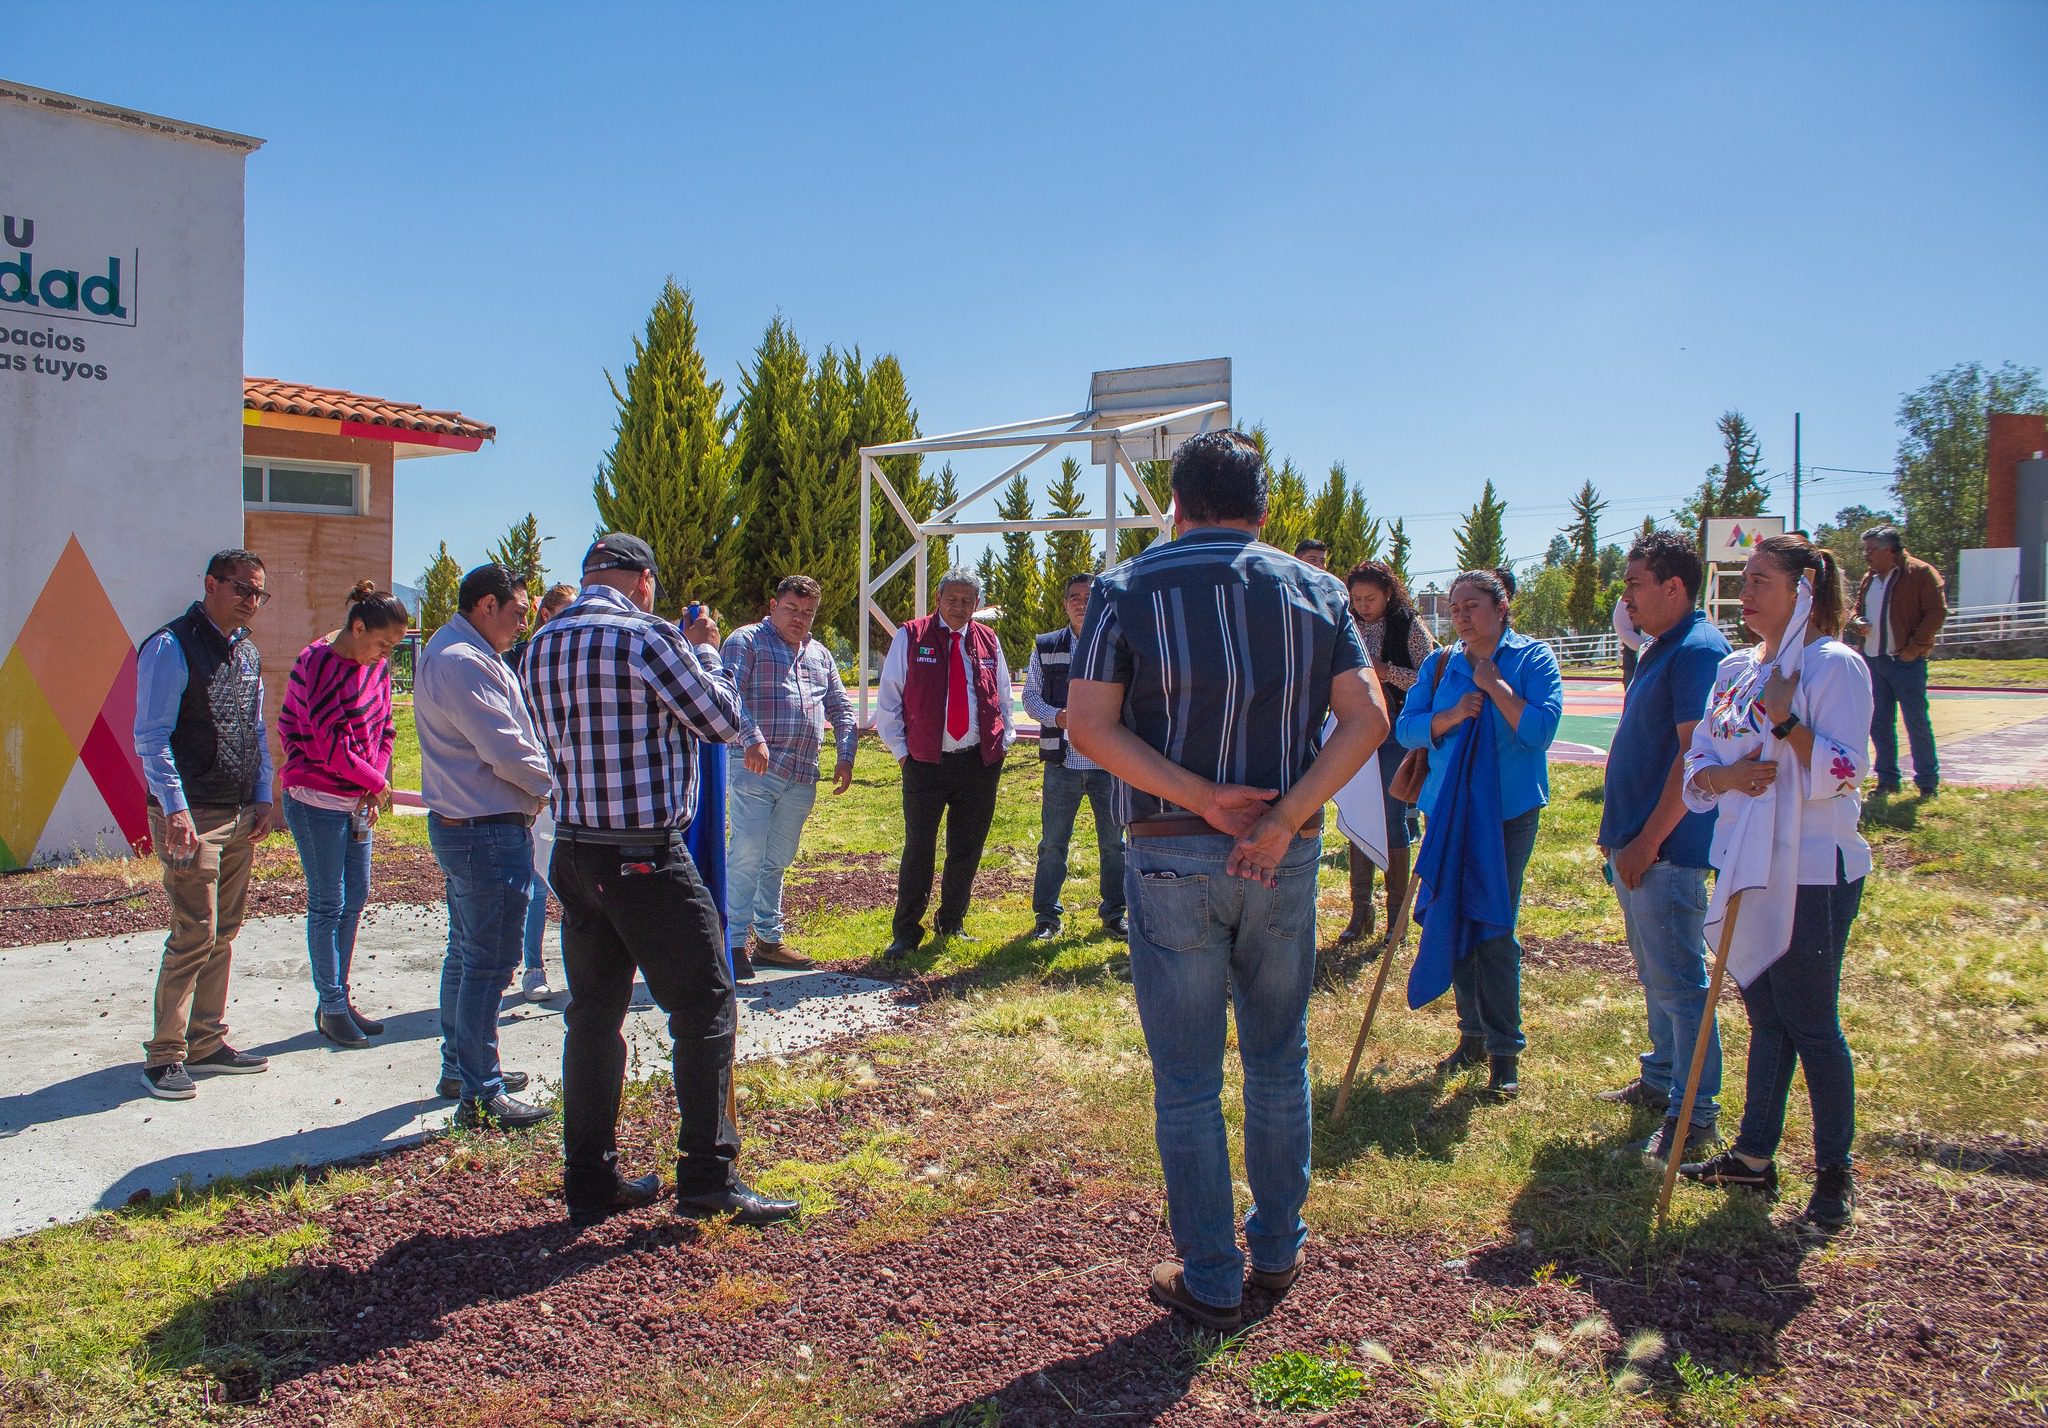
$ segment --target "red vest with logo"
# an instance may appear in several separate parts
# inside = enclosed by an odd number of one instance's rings
[[[906,622],[902,627],[908,649],[903,702],[906,741],[910,756],[920,762],[939,763],[944,750],[948,672],[952,633],[935,614]],[[993,630],[981,622],[970,620],[962,636],[966,641],[971,673],[969,682],[974,702],[983,764],[999,763],[1004,754],[1002,737],[1007,723],[1009,691],[997,687],[999,642]]]

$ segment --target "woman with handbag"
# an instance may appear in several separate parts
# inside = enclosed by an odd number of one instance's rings
[[[1738,983],[1751,1026],[1743,1122],[1732,1148],[1702,1162],[1681,1164],[1680,1174],[1696,1183],[1777,1197],[1776,1160],[1795,1066],[1804,1070],[1811,1106],[1816,1178],[1805,1221],[1827,1231],[1847,1225],[1853,1208],[1854,1070],[1838,1012],[1844,950],[1874,858],[1859,829],[1873,699],[1868,667],[1841,639],[1847,593],[1833,553],[1790,534],[1765,538],[1746,562],[1741,596],[1743,621],[1761,642],[1724,657],[1686,760],[1684,794],[1689,808],[1719,810],[1711,856],[1718,880],[1706,927],[1710,943],[1726,937],[1728,970]]]
[[[1481,730],[1459,728],[1475,720],[1487,720],[1497,775],[1484,800],[1500,818],[1500,844],[1484,843],[1503,852],[1510,921],[1506,930],[1465,950],[1450,967],[1460,1029],[1459,1045],[1437,1064],[1441,1075],[1490,1061],[1489,1093],[1503,1099],[1518,1095],[1518,1057],[1526,1044],[1520,1017],[1520,944],[1515,934],[1523,876],[1535,843],[1541,809],[1548,801],[1547,751],[1555,736],[1563,707],[1561,671],[1549,647],[1510,628],[1508,592],[1495,571],[1475,570],[1459,574],[1449,587],[1449,615],[1460,642],[1430,655],[1416,677],[1420,693],[1411,693],[1395,726],[1399,743],[1426,756],[1451,737],[1475,737]],[[1473,796],[1468,788],[1445,789],[1444,763],[1433,759],[1418,799],[1426,822],[1425,841],[1438,835],[1443,798]]]
[[[1425,659],[1436,645],[1415,608],[1400,575],[1385,562],[1361,561],[1346,576],[1352,614],[1387,701],[1390,720],[1397,717]],[[1386,881],[1387,916],[1390,927],[1406,895],[1414,836],[1412,798],[1395,797],[1394,785],[1406,752],[1394,738],[1382,742],[1377,754],[1385,805],[1388,862]],[[1375,923],[1373,892],[1375,868],[1355,845],[1348,848],[1352,918],[1338,936],[1339,943],[1353,943],[1372,934]]]
[[[348,613],[339,630],[306,646],[294,664],[277,726],[285,756],[282,772],[285,821],[297,846],[308,890],[307,936],[311,975],[317,999],[315,1025],[322,1036],[344,1048],[360,1047],[384,1029],[381,1021],[363,1015],[352,1006],[349,977],[358,923],[368,897],[372,827],[388,801],[390,762],[395,741],[388,657],[405,636],[410,618],[404,604],[366,579],[352,589]]]

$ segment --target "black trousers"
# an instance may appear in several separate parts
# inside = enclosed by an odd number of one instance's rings
[[[957,931],[964,923],[974,880],[995,810],[1002,763],[984,764],[978,748],[945,753],[937,764],[907,759],[902,768],[902,794],[906,842],[900,863],[898,892],[892,930],[895,941],[915,946],[923,937],[922,919],[929,904],[940,821],[945,819],[947,843],[936,928]]]
[[[562,949],[572,999],[565,1015],[564,1085],[565,1195],[571,1206],[608,1195],[615,1183],[616,1131],[627,1058],[622,1029],[637,971],[668,1018],[674,1089],[679,1116],[676,1192],[683,1195],[717,1192],[733,1182],[738,1132],[726,1113],[734,1056],[735,994],[719,913],[678,833],[641,844],[617,845],[572,841],[558,832],[549,879],[563,908]]]

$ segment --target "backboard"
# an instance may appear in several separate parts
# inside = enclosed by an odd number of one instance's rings
[[[1223,358],[1095,372],[1091,378],[1089,408],[1095,415],[1091,425],[1098,429],[1119,427],[1146,418],[1218,401],[1231,401],[1231,359]],[[1122,444],[1132,462],[1169,459],[1189,436],[1230,426],[1232,413],[1227,407],[1126,437]],[[1098,439],[1091,443],[1091,461],[1100,466],[1114,461],[1113,442]]]

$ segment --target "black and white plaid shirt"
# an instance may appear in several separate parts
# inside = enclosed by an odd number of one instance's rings
[[[743,722],[739,700],[713,649],[691,647],[675,624],[640,610],[610,586],[590,586],[532,637],[520,674],[555,776],[554,815],[561,823],[613,830],[672,828],[689,824],[696,809],[697,738],[726,743],[737,742]]]

